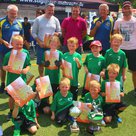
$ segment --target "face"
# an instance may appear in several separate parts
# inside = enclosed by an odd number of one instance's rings
[[[120,46],[122,43],[122,41],[116,38],[114,38],[111,42],[111,46],[114,51],[118,51],[119,50]]]
[[[108,71],[109,80],[111,81],[115,81],[115,80],[118,75],[118,73],[113,71]]]
[[[12,42],[13,48],[17,50],[19,50],[23,48],[23,40],[16,40]]]
[[[17,18],[18,12],[15,10],[11,9],[11,10],[7,12],[7,15],[10,22],[12,22]]]
[[[48,6],[45,11],[47,17],[50,18],[53,14],[54,16],[54,11],[55,7],[51,6]]]
[[[76,19],[79,15],[80,13],[80,8],[78,7],[72,7],[72,17]]]
[[[98,95],[100,91],[100,89],[99,88],[95,86],[91,86],[89,90],[90,94],[91,94],[92,98],[96,98]]]
[[[60,91],[63,96],[65,96],[70,88],[71,87],[67,84],[60,84],[59,89],[60,87]]]
[[[132,14],[132,7],[128,6],[125,6],[122,10],[123,16],[131,16]]]
[[[70,52],[75,52],[76,48],[77,50],[77,45],[74,43],[69,42],[68,44],[68,48]]]
[[[109,12],[109,11],[106,6],[101,6],[99,9],[99,13],[102,18],[107,18],[107,16]]]
[[[92,53],[94,54],[98,54],[100,52],[101,48],[101,47],[96,46],[92,46],[91,49]]]
[[[58,45],[58,42],[56,41],[51,41],[50,44],[50,48],[53,49],[57,49]]]

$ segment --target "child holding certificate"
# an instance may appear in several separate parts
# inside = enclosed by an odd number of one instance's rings
[[[70,84],[71,86],[70,90],[73,95],[73,99],[76,100],[77,100],[78,92],[78,79],[79,69],[81,68],[82,64],[82,59],[80,54],[76,52],[76,50],[78,47],[78,39],[74,37],[72,37],[67,40],[67,44],[69,52],[66,52],[63,57],[62,68],[63,72],[63,76],[69,78],[70,80]]]
[[[122,111],[126,108],[126,105],[121,101],[121,97],[124,97],[124,93],[121,87],[120,82],[116,80],[116,76],[117,77],[119,73],[119,69],[120,69],[118,65],[113,63],[114,64],[110,64],[107,68],[109,79],[103,81],[101,85],[101,94],[104,98],[104,105],[103,109],[104,113],[104,119],[106,123],[107,123],[111,122],[113,117],[116,117],[117,118],[117,122],[122,122],[121,118],[118,117],[118,113]]]
[[[6,84],[8,85],[20,76],[21,76],[24,81],[26,82],[26,73],[29,71],[31,63],[30,65],[30,56],[28,51],[24,49],[23,48],[23,39],[20,35],[16,35],[14,36],[13,36],[11,44],[12,44],[13,48],[12,50],[5,55],[3,64],[3,68],[6,72],[7,70],[7,82]],[[13,109],[14,101],[11,96],[10,98],[9,96],[9,105],[10,111],[9,115],[7,119],[9,120],[9,117],[11,117],[11,113]]]
[[[52,113],[51,118],[52,120],[56,120],[56,121],[58,124],[62,124],[67,121],[69,114],[69,110],[72,105],[73,105],[73,97],[72,93],[68,90],[70,90],[70,80],[67,78],[62,78],[60,82],[59,89],[61,91],[59,91],[55,94],[54,99],[52,103],[51,108]]]
[[[45,67],[45,75],[48,75],[49,76],[52,88],[54,95],[57,92],[60,80],[60,69],[62,58],[63,55],[61,51],[57,50],[57,47],[58,49],[60,45],[60,41],[58,36],[52,36],[50,40],[49,45],[50,50],[46,50],[44,54],[43,61],[42,59],[43,64]]]
[[[84,82],[84,88],[82,92],[82,98],[89,90],[89,81],[94,80],[98,80],[96,81],[100,82],[100,76],[103,77],[104,77],[105,73],[105,58],[100,54],[101,48],[102,50],[102,45],[100,41],[96,40],[94,41],[90,44],[90,48],[92,53],[88,54],[85,59],[84,64],[85,74],[86,72]]]
[[[35,134],[37,132],[37,128],[41,127],[40,126],[37,121],[35,107],[34,102],[35,101],[31,100],[28,102],[23,107],[19,107],[19,105],[15,102],[14,108],[12,114],[14,126],[14,131],[13,136],[20,136],[21,127],[22,128],[28,130],[31,134]]]

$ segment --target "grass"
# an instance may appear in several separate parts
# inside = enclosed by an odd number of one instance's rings
[[[102,131],[98,133],[96,133],[96,135],[101,136],[135,136],[136,132],[136,127],[135,129],[136,123],[136,99],[133,95],[133,87],[131,79],[131,75],[128,71],[127,74],[127,79],[125,82],[125,97],[123,98],[126,103],[128,106],[126,110],[118,115],[122,118],[123,122],[120,124],[118,124],[114,121],[110,124],[105,127],[102,127]],[[51,121],[50,116],[51,115],[42,115],[42,113],[38,119],[39,123],[41,126],[37,133],[36,132],[36,136],[45,136],[43,135],[50,136],[89,136],[91,135],[86,132],[86,128],[87,124],[84,124],[78,123],[80,128],[80,133],[78,134],[71,134],[69,127],[69,123],[65,124],[67,125],[59,126],[54,123],[56,122]],[[0,125],[2,125],[2,128],[4,132],[4,136],[12,136],[13,134],[13,124],[11,121],[7,122],[6,119],[7,114],[9,110],[8,107],[8,97],[4,94],[0,94]],[[31,72],[34,73],[35,73],[35,78],[38,74],[37,65],[35,64],[35,60],[33,60],[32,63]],[[81,86],[80,91],[83,85],[84,73],[83,67],[80,71],[79,76],[79,81]],[[20,134],[23,136],[26,136],[31,135],[28,132],[24,132]],[[83,55],[83,59],[85,56],[86,55]],[[34,82],[32,81],[30,84],[31,84]],[[79,96],[80,98],[80,94],[79,92]]]

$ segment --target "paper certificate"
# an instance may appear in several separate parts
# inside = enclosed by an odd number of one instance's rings
[[[34,98],[35,94],[32,90],[30,86],[26,85],[26,84],[22,78],[20,77],[18,77],[18,78],[6,87],[7,92],[10,94],[15,101],[16,102],[18,103],[20,107],[21,107],[33,98]]]
[[[86,75],[85,88],[87,90],[89,90],[89,82],[92,80],[97,80],[99,83],[100,79],[100,75],[92,74],[93,73],[89,73]]]
[[[49,48],[49,46],[50,40],[52,35],[48,33],[46,33],[44,37],[44,42],[45,48]]]
[[[9,48],[13,48],[13,46],[11,44],[13,36],[18,35],[19,35],[19,31],[13,31],[12,34],[9,44],[8,48],[9,46]]]
[[[58,60],[59,60],[59,52],[57,51],[51,52],[48,50],[49,51],[45,51],[45,61],[47,61],[47,59],[50,63],[50,64],[47,68],[51,70],[57,69],[59,68],[55,65],[55,61]]]
[[[51,86],[49,76],[43,76],[45,77],[41,77],[37,79],[36,80],[36,85],[39,86],[40,90],[38,91],[39,95],[39,97],[40,99],[48,97],[52,95],[53,95],[52,87]]]
[[[66,61],[67,60],[62,60],[63,72],[63,76],[67,77],[68,78],[73,79],[72,66],[72,64],[71,63]]]
[[[106,102],[117,103],[121,102],[120,101],[120,82],[106,82]]]
[[[10,72],[15,72],[16,70],[23,69],[24,64],[27,54],[23,52],[15,50],[12,50],[11,53],[8,64],[8,66],[11,66],[12,67],[12,71]]]

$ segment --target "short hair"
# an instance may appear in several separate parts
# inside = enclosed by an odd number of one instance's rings
[[[45,7],[45,9],[48,7],[54,7],[56,6],[52,3],[48,3]]]
[[[24,20],[28,20],[28,17],[24,17]]]
[[[67,42],[68,43],[73,43],[77,45],[78,45],[78,39],[76,37],[72,37],[68,39]]]
[[[21,40],[23,41],[23,37],[20,35],[14,35],[12,38],[12,42],[16,41]]]
[[[120,68],[118,64],[112,63],[113,64],[109,64],[107,68],[108,71],[111,71],[119,73]]]
[[[112,39],[117,39],[121,41],[122,43],[123,39],[123,36],[120,34],[115,34],[111,36],[111,40],[110,41],[114,40]]]
[[[52,36],[49,42],[50,43],[52,41],[58,42],[58,49],[61,45],[61,44],[60,40],[58,36],[54,35],[55,36]]]
[[[74,8],[79,8],[80,11],[80,7],[79,4],[75,4],[72,6],[72,10]]]
[[[7,11],[13,10],[16,10],[18,13],[18,7],[16,5],[12,4],[10,4],[9,6],[8,4]]]
[[[60,85],[66,85],[70,86],[70,80],[68,78],[64,77],[63,77],[60,82]]]
[[[109,6],[106,4],[100,4],[99,9],[99,11],[101,7],[106,7],[107,10],[109,10]]]
[[[95,80],[91,80],[89,83],[89,88],[94,87],[98,88],[100,90],[101,85],[100,84],[99,82]]]

